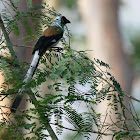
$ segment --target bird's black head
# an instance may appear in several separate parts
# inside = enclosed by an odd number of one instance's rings
[[[62,16],[61,21],[63,25],[64,23],[64,25],[68,23],[72,23],[64,16]]]

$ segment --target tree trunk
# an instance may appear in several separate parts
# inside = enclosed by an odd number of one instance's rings
[[[104,1],[98,0],[79,0],[80,5],[79,3],[80,10],[87,27],[87,37],[90,49],[94,50],[93,51],[93,55],[92,53],[91,58],[98,58],[109,64],[112,69],[112,73],[121,85],[121,86],[126,93],[130,93],[131,89],[132,72],[130,67],[128,61],[126,54],[124,52],[123,48],[123,44],[121,34],[120,32],[118,11],[119,9],[119,0],[102,0]]]
[[[30,63],[32,59],[33,55],[32,57],[32,48],[34,47],[35,43],[36,42],[26,42],[25,37],[26,39],[27,35],[25,28],[29,25],[32,25],[32,27],[34,26],[31,20],[31,19],[28,18],[26,19],[28,23],[27,25],[23,25],[20,20],[18,23],[18,26],[20,31],[18,36],[16,36],[16,35],[12,33],[10,34],[10,38],[13,44],[16,45],[15,50],[17,57],[20,62],[25,62]],[[23,0],[20,0],[19,2],[18,11],[21,12],[28,11],[29,7],[28,9],[27,1]],[[23,98],[19,106],[20,109],[22,110],[26,108],[26,100],[27,96],[28,95],[24,94]],[[32,2],[32,6],[37,6],[42,4],[42,0],[35,0]],[[39,10],[35,11],[38,12],[42,12]],[[26,70],[23,72],[26,73]],[[33,32],[35,31],[33,30],[32,30]],[[31,47],[28,47],[29,46]]]
[[[90,54],[91,59],[97,58],[110,65],[112,74],[120,84],[123,90],[126,94],[130,94],[131,90],[132,78],[132,72],[130,67],[128,61],[126,54],[124,52],[123,47],[123,43],[119,25],[119,17],[118,13],[119,9],[119,0],[79,0],[79,9],[83,18],[84,21],[87,27],[87,37],[89,48],[90,50],[94,50],[92,54]],[[101,105],[103,106],[99,106],[98,110],[104,114],[105,112],[104,104]],[[107,140],[111,139],[107,137]],[[104,139],[106,139],[105,136]]]

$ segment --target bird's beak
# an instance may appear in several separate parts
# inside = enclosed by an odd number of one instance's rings
[[[72,23],[67,19],[66,18],[65,23]]]
[[[66,17],[62,16],[62,21],[64,24],[71,23]]]

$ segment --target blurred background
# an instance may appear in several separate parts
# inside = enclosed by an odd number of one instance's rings
[[[112,73],[114,73],[115,78],[119,81],[123,89],[127,94],[131,94],[137,98],[140,98],[139,91],[140,93],[140,33],[140,0],[103,0],[105,1],[98,0],[60,0],[57,7],[61,14],[64,14],[67,18],[71,20],[71,24],[69,26],[72,36],[71,40],[72,42],[71,48],[79,50],[93,50],[89,54],[92,60],[94,57],[104,61],[110,65]]]
[[[140,39],[140,0],[43,0],[34,0],[35,5],[45,2],[51,6],[52,6],[60,13],[68,18],[72,22],[68,27],[72,35],[71,40],[71,48],[77,50],[91,50],[87,52],[91,59],[97,58],[110,65],[112,74],[117,80],[121,85],[122,88],[126,94],[134,96],[136,98],[140,99]],[[63,134],[59,139],[69,140],[74,134],[69,131]],[[135,101],[134,104],[135,108],[136,106],[136,110],[140,110],[138,105]],[[0,7],[4,9],[3,0],[1,0]],[[85,138],[76,136],[75,140],[78,139],[84,140]],[[24,54],[32,51],[28,49]],[[27,56],[26,58],[31,59],[31,56]],[[128,104],[128,102],[126,99],[125,103]],[[2,83],[2,77],[0,81]],[[21,52],[22,47],[19,51]],[[27,60],[24,59],[20,61]],[[103,138],[108,140],[108,138]],[[102,107],[99,108],[102,110]],[[21,56],[22,54],[18,55]]]
[[[71,46],[73,49],[82,50],[93,50],[88,52],[90,58],[92,59],[97,58],[109,64],[111,68],[111,72],[115,77],[120,84],[122,88],[126,94],[131,95],[140,100],[140,13],[140,0],[61,0],[56,4],[54,0],[55,5],[51,4],[58,9],[57,10],[71,20],[71,25],[68,25],[72,35],[71,42],[72,40]],[[133,103],[137,111],[139,110],[138,103],[134,101]],[[130,103],[127,99],[125,102],[126,105]],[[103,137],[103,139],[109,140],[110,138]],[[66,138],[71,134],[66,134]],[[103,106],[98,109],[102,110]],[[91,138],[94,139],[94,136]]]

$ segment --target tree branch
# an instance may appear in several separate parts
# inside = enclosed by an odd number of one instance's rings
[[[93,133],[107,136],[108,135],[114,135],[110,133],[103,133],[98,131],[92,130],[90,131],[83,131],[81,132],[89,133]],[[76,129],[68,128],[61,125],[57,125],[61,128],[62,128],[72,131],[78,131]],[[56,124],[53,123],[49,123],[54,125]]]
[[[50,135],[52,139],[53,140],[58,140],[58,139],[52,128],[49,123],[48,118],[47,119],[41,111],[40,113],[39,106],[36,106],[37,99],[36,98],[34,94],[31,90],[30,88],[29,91],[33,94],[30,95],[29,93],[29,96],[31,99],[37,110],[39,115],[40,115],[41,119],[41,120],[45,126]],[[1,28],[5,38],[7,44],[8,50],[9,48],[10,54],[13,56],[11,57],[17,58],[17,57],[14,51],[12,42],[11,41],[5,27],[1,17],[1,14],[0,16],[0,28]],[[22,68],[21,69],[22,71]]]
[[[11,57],[17,58],[15,52],[13,48],[13,45],[10,39],[5,27],[1,17],[1,14],[0,17],[0,28],[1,28],[5,38],[7,46],[9,50],[11,55],[13,56]]]
[[[140,100],[135,98],[135,97],[128,95],[124,93],[123,92],[124,95],[131,99],[136,101],[140,103]],[[99,77],[102,79],[112,87],[114,88],[114,85],[113,85],[104,78],[103,77]]]
[[[48,117],[45,116],[44,113],[41,112],[40,109],[41,106],[40,105],[36,105],[37,100],[34,94],[31,90],[32,89],[28,89],[28,92],[29,90],[31,94],[28,94],[32,102],[37,110],[37,111],[40,116],[41,120],[45,126],[50,135],[52,139],[53,140],[58,140],[58,139],[52,128],[49,123]]]

